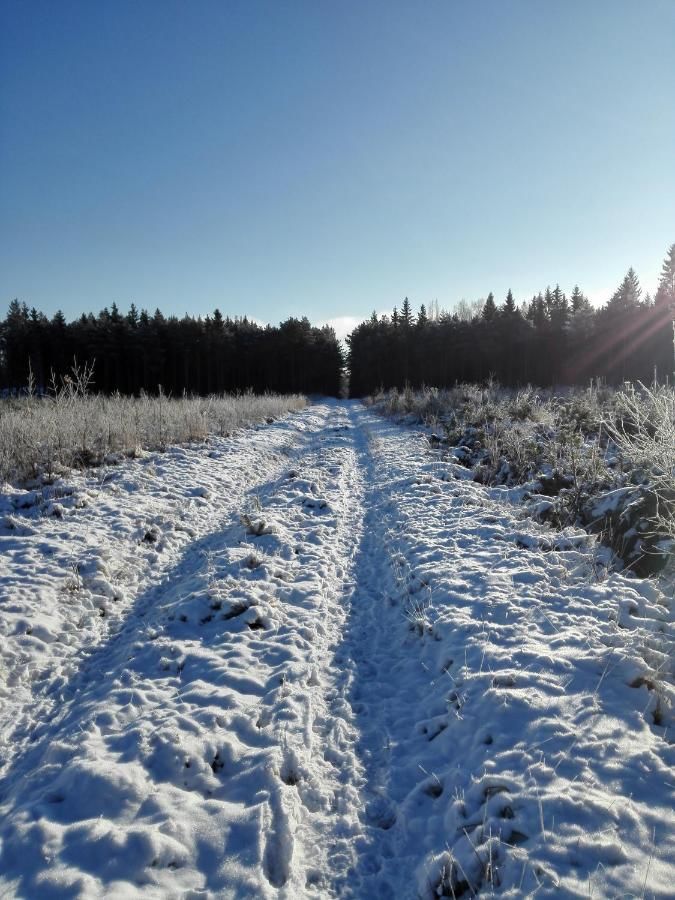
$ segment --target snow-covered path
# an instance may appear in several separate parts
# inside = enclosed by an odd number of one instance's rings
[[[430,447],[424,437],[382,420],[359,404],[330,402],[204,449],[181,450],[118,467],[93,490],[83,476],[57,519],[17,513],[0,533],[0,624],[3,630],[0,730],[0,897],[283,897],[428,898],[441,896],[670,897],[675,879],[675,724],[673,717],[673,613],[653,583],[599,573],[594,549],[583,534],[558,535],[525,520],[499,494],[465,479],[465,471]]]

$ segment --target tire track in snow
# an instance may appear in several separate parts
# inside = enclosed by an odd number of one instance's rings
[[[400,892],[400,873],[395,871],[397,848],[390,831],[397,821],[399,800],[403,799],[412,787],[409,768],[397,745],[399,735],[414,732],[420,701],[419,662],[405,644],[406,621],[392,589],[392,558],[402,524],[391,495],[398,487],[393,469],[382,466],[382,440],[403,434],[354,403],[350,410],[361,488],[362,521],[353,546],[347,600],[349,612],[333,662],[334,678],[332,715],[352,737],[350,775],[352,808],[345,811],[357,850],[352,864],[333,884],[333,892],[340,897],[392,897]],[[419,780],[419,772],[412,771],[412,781]]]
[[[309,790],[303,792],[303,806],[297,833],[301,863],[288,887],[287,896],[337,896],[357,861],[361,828],[358,816],[360,769],[354,746],[357,738],[352,712],[343,684],[350,663],[339,655],[354,590],[354,558],[363,530],[365,484],[360,449],[362,438],[347,405],[335,407],[333,422],[308,469],[328,487],[326,494],[336,515],[334,530],[318,549],[317,558],[322,558],[326,573],[322,583],[322,604],[315,625],[317,633],[312,651],[310,685],[306,702],[307,723],[302,751]]]
[[[356,773],[350,772],[355,758],[350,754],[349,725],[341,716],[330,696],[333,652],[339,644],[348,612],[343,589],[354,550],[355,535],[360,534],[362,514],[362,481],[354,445],[352,425],[342,406],[331,407],[331,420],[302,459],[298,474],[302,481],[313,486],[316,495],[303,501],[321,521],[329,510],[329,521],[319,534],[312,534],[304,543],[295,521],[300,571],[310,569],[319,575],[319,589],[310,621],[313,638],[307,657],[306,678],[297,685],[297,703],[302,711],[302,728],[279,735],[283,750],[279,768],[280,781],[270,803],[267,819],[270,833],[265,850],[265,870],[269,881],[288,897],[333,894],[338,872],[344,876],[355,862],[354,828],[343,816],[357,804]]]
[[[311,896],[358,897],[392,897],[400,888],[400,871],[393,872],[397,848],[389,833],[397,818],[397,805],[420,779],[420,772],[403,757],[397,744],[399,735],[415,731],[425,678],[420,681],[420,663],[405,642],[406,620],[392,590],[392,558],[401,522],[390,493],[398,487],[390,469],[379,466],[381,442],[394,435],[401,441],[405,433],[366,412],[359,403],[348,405],[353,461],[346,487],[341,555],[346,561],[339,605],[345,612],[341,633],[319,676],[324,695],[313,727],[331,767],[323,771],[324,782],[330,785],[334,800],[328,815],[313,818],[303,839],[317,863],[309,872],[306,886]]]

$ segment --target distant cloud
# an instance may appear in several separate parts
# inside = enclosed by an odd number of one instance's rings
[[[345,316],[339,316],[333,318],[321,321],[317,324],[320,326],[328,326],[334,329],[338,339],[343,340],[363,321],[363,317]]]
[[[372,312],[359,317],[355,316],[340,316],[320,321],[316,323],[319,327],[326,326],[332,327],[335,331],[336,335],[339,340],[344,340],[357,326],[371,318]],[[378,318],[391,315],[391,310],[380,310],[377,314]]]
[[[594,307],[600,307],[606,304],[618,287],[618,282],[612,287],[606,286],[598,287],[594,287],[584,292]]]

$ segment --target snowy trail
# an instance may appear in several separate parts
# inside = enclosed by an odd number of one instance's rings
[[[280,897],[429,898],[441,896],[669,897],[675,873],[675,721],[673,717],[673,611],[653,584],[617,575],[598,578],[593,548],[582,533],[559,536],[521,517],[498,493],[466,480],[465,472],[419,436],[380,419],[358,403],[331,402],[223,443],[212,452],[178,451],[154,459],[161,478],[142,477],[142,463],[119,467],[118,483],[135,485],[134,491],[104,494],[104,517],[76,508],[59,521],[53,563],[40,563],[37,546],[47,539],[44,520],[27,520],[31,534],[10,533],[3,561],[3,625],[44,620],[57,640],[3,647],[9,679],[2,695],[6,740],[0,783],[0,897]],[[107,596],[96,567],[69,591],[66,609],[57,590],[69,544],[81,539],[89,532],[88,558],[114,539],[130,570],[124,597]],[[36,684],[22,668],[22,660],[44,675]],[[79,630],[68,627],[88,610],[90,617]]]
[[[0,520],[0,599],[3,603],[0,630],[5,642],[0,653],[0,766],[5,765],[30,736],[35,720],[48,719],[90,650],[119,628],[131,602],[173,566],[185,545],[215,528],[242,505],[243,494],[274,471],[280,471],[297,437],[317,413],[311,412],[261,431],[250,429],[230,439],[214,439],[206,449],[171,449],[165,454],[148,454],[140,460],[78,476],[74,474],[67,484],[44,489],[47,502],[38,509],[38,492],[10,492],[0,499],[0,511],[18,509],[23,515],[11,514]]]

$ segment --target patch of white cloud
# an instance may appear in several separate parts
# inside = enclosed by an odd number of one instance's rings
[[[583,288],[581,288],[586,295],[594,308],[598,308],[606,304],[617,289],[619,282],[613,286],[606,285],[599,287],[593,287],[585,292]]]
[[[347,316],[340,316],[321,321],[317,323],[319,327],[328,326],[334,329],[336,336],[339,340],[343,340],[363,321],[363,317]]]
[[[316,323],[319,327],[328,326],[334,329],[337,338],[343,341],[357,326],[371,318],[372,312],[361,316],[339,316],[320,321]],[[391,315],[391,310],[377,312],[378,318]]]

